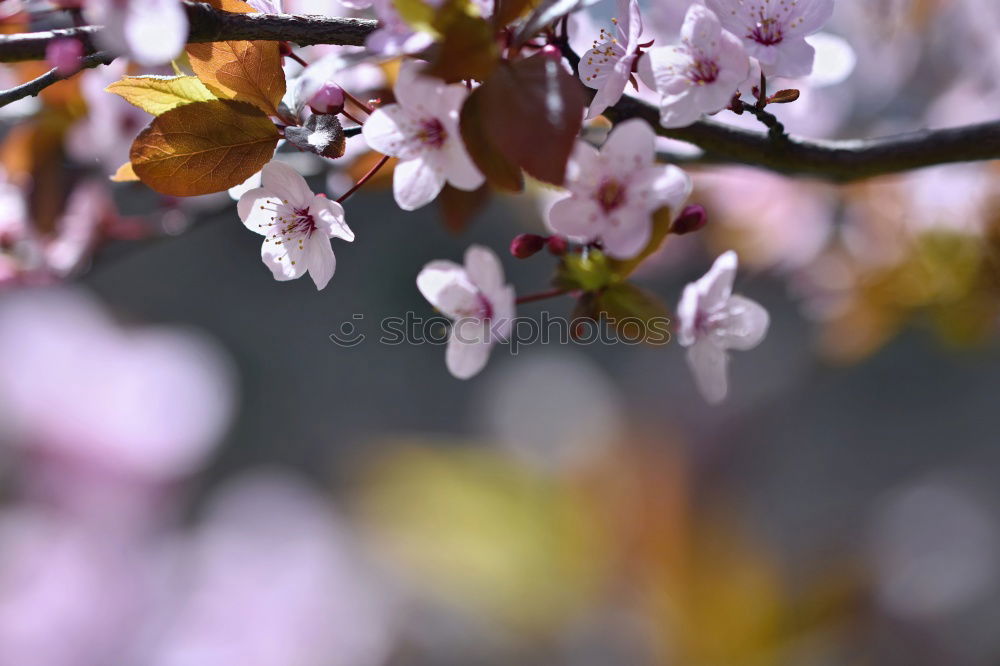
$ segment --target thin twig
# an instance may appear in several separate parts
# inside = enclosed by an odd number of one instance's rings
[[[58,82],[66,79],[76,74],[79,70],[68,75],[62,75],[55,68],[30,81],[10,89],[0,92],[0,108],[30,96],[37,96],[46,88]],[[90,68],[108,64],[114,60],[115,56],[102,52],[98,52],[81,59],[81,69]]]

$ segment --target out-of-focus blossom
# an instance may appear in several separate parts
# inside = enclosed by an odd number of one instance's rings
[[[716,13],[726,29],[741,38],[749,54],[760,62],[766,76],[797,77],[807,76],[812,70],[815,50],[804,38],[820,30],[830,18],[834,9],[834,0],[793,0],[786,2],[772,2],[768,0],[705,0],[708,7]]]
[[[566,183],[570,196],[556,202],[549,211],[548,226],[555,232],[584,243],[599,241],[607,254],[616,258],[626,259],[636,256],[648,243],[652,234],[652,215],[658,208],[669,207],[672,215],[678,214],[691,191],[691,181],[685,173],[675,166],[656,164],[654,157],[655,134],[647,123],[639,119],[633,119],[616,126],[600,150],[585,142],[578,141],[568,165]]]
[[[789,271],[806,266],[820,254],[832,236],[835,190],[829,186],[795,181],[763,171],[740,167],[721,167],[695,175],[694,181],[699,200],[704,201],[713,222],[708,231],[713,245],[735,248],[745,264],[756,267]]]
[[[893,613],[904,618],[929,620],[960,611],[995,591],[1000,580],[1000,534],[996,526],[996,517],[970,493],[951,483],[936,481],[916,484],[899,490],[882,502],[871,525],[870,552],[880,602]]]
[[[857,61],[857,56],[853,48],[847,40],[839,36],[829,33],[822,32],[809,36],[806,41],[815,49],[814,65],[811,73],[806,80],[806,84],[817,87],[823,87],[836,85],[844,81],[854,72]]]
[[[179,0],[89,0],[85,7],[89,17],[95,24],[104,25],[105,29],[100,34],[106,48],[115,52],[124,54],[141,65],[151,66],[167,64],[181,53],[187,40],[189,24],[185,9]]]
[[[273,14],[283,14],[282,0],[247,0],[247,4],[248,4],[259,12]]]
[[[335,237],[350,242],[354,240],[354,234],[345,222],[343,206],[319,194],[313,194],[302,176],[291,167],[281,162],[272,161],[262,170],[261,187],[247,191],[241,197],[238,203],[239,216],[247,228],[265,236],[262,248],[263,261],[278,281],[297,279],[308,271],[318,289],[324,289],[335,272],[336,261],[330,240]]]
[[[2,435],[22,453],[50,458],[128,478],[136,477],[154,482],[172,481],[197,469],[227,426],[233,401],[228,369],[216,350],[199,338],[183,332],[152,328],[125,331],[114,325],[100,308],[79,293],[56,291],[34,291],[7,296],[0,304],[0,402]]]
[[[58,39],[51,42],[46,49],[46,61],[57,71],[60,76],[67,77],[79,70],[81,57],[84,53],[84,48],[81,40],[69,38],[71,39]]]
[[[440,260],[431,262],[423,268],[417,278],[417,286],[421,293],[432,305],[454,321],[448,343],[446,354],[446,364],[450,373],[458,379],[467,379],[480,372],[488,360],[492,345],[508,337],[515,313],[515,294],[513,288],[505,283],[503,269],[498,256],[487,248],[473,244],[466,252],[464,267],[450,261]]]
[[[616,444],[626,429],[624,406],[615,386],[606,374],[582,353],[569,353],[542,350],[528,354],[517,363],[507,365],[486,385],[480,401],[482,417],[475,420],[485,426],[487,437],[537,469],[554,474],[570,472],[594,461]]]
[[[702,114],[718,112],[729,105],[738,88],[748,77],[750,61],[739,39],[722,28],[719,19],[712,11],[701,5],[692,5],[688,11],[681,32],[682,40],[680,45],[651,49],[640,62],[640,70],[646,69],[646,78],[653,80],[660,97],[661,124],[666,127],[679,127],[693,124]]]
[[[687,359],[700,391],[709,403],[718,403],[725,399],[728,390],[727,369],[729,349],[748,350],[760,344],[766,334],[769,323],[769,314],[759,303],[731,293],[739,261],[734,251],[729,251],[719,257],[705,276],[686,287],[677,308],[678,326],[678,343],[688,348]]]
[[[632,75],[640,55],[639,50],[639,40],[643,27],[638,0],[618,0],[618,13],[620,18],[614,19],[616,28],[612,34],[602,29],[592,48],[583,54],[579,66],[579,75],[585,86],[598,90],[588,110],[587,118],[595,118],[606,109],[619,101]],[[643,81],[651,87],[656,84],[650,79]]]
[[[363,126],[363,134],[370,148],[401,160],[394,170],[393,189],[397,204],[405,210],[414,210],[428,204],[440,193],[446,182],[461,190],[472,191],[483,185],[484,179],[467,153],[459,132],[459,112],[468,92],[464,86],[445,84],[418,74],[419,64],[411,61],[403,64],[394,89],[397,102],[377,108]]]
[[[379,22],[379,28],[371,33],[366,40],[366,48],[373,52],[387,57],[418,53],[433,44],[433,37],[427,33],[413,30],[400,16],[392,0],[364,0],[360,3],[355,0],[354,5],[366,4],[373,7]]]
[[[79,75],[81,92],[88,106],[88,114],[72,128],[67,140],[67,150],[73,158],[85,164],[90,164],[96,161],[106,173],[112,174],[123,164],[129,160],[129,153],[132,142],[149,120],[149,115],[117,96],[106,92],[105,88],[125,75],[127,71],[127,62],[118,60],[110,65],[84,71]]]
[[[138,639],[150,623],[158,571],[165,562],[163,555],[144,541],[127,541],[60,517],[39,507],[23,506],[0,513],[0,642],[3,646],[3,663],[37,666],[97,666],[132,663]]]
[[[321,496],[292,477],[274,472],[255,472],[228,484],[213,498],[204,520],[182,548],[183,564],[190,569],[162,633],[151,641],[147,663],[153,666],[375,666],[384,663],[390,648],[390,600],[374,581],[349,533]]]

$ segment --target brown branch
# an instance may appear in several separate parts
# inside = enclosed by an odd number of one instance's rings
[[[692,143],[705,152],[695,160],[705,163],[740,163],[788,174],[844,182],[942,164],[1000,159],[1000,121],[949,129],[921,131],[887,138],[845,141],[813,141],[790,135],[779,141],[765,133],[743,130],[705,119],[685,128],[667,129],[660,127],[658,109],[631,97],[625,97],[604,113],[613,123],[636,117],[646,120],[660,135]],[[206,42],[224,40],[281,40],[303,45],[321,44],[362,45],[366,37],[377,28],[377,21],[346,18],[253,14],[231,14],[219,11],[204,3],[185,2],[192,25],[190,42]],[[91,57],[109,57],[94,52],[94,41],[102,28],[93,26],[28,34],[0,36],[0,62],[44,59],[46,47],[55,39],[73,37],[81,39]],[[32,95],[59,79],[52,71],[36,80],[0,94],[0,102]],[[576,57],[567,46],[563,51],[572,61]]]
[[[195,43],[231,40],[289,41],[302,46],[322,44],[361,46],[378,25],[374,20],[338,17],[255,14],[233,14],[217,10],[205,3],[185,2],[191,26],[188,42]],[[102,26],[86,26],[82,27],[12,35],[0,35],[0,62],[14,62],[45,59],[47,45],[58,39],[74,38],[83,41],[85,54],[96,53]]]
[[[817,141],[791,136],[776,142],[767,133],[749,131],[725,125],[713,120],[702,120],[688,127],[669,129],[660,127],[658,109],[644,102],[624,96],[620,102],[604,113],[614,123],[637,117],[648,121],[659,135],[692,143],[705,151],[705,162],[741,163],[792,175],[805,176],[837,182],[847,182],[943,164],[1000,159],[1000,120],[948,129],[925,130],[877,139],[833,141]]]
[[[76,72],[65,76],[58,73],[55,68],[38,77],[13,88],[0,92],[0,108],[29,96],[37,96],[41,91],[55,83],[73,76]],[[108,64],[114,60],[116,56],[103,52],[96,52],[81,59],[81,69],[90,68]]]

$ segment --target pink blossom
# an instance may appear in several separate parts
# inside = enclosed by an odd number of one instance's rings
[[[141,65],[160,65],[168,63],[181,53],[188,36],[189,26],[186,11],[179,0],[89,0],[86,6],[89,18],[95,23],[105,25],[105,30],[100,33],[107,49],[124,54]]]
[[[639,6],[637,0],[618,0],[618,13],[620,18],[614,20],[616,26],[614,35],[602,29],[592,48],[583,54],[579,67],[579,75],[585,86],[598,90],[588,110],[587,118],[594,118],[619,101],[631,77],[640,55],[639,48],[639,38],[643,27]],[[647,84],[652,87],[652,80]]]
[[[568,164],[566,186],[571,195],[556,202],[549,211],[548,225],[553,231],[583,243],[599,241],[606,253],[615,258],[631,258],[641,252],[651,237],[653,212],[668,206],[674,215],[678,214],[691,190],[691,181],[683,171],[674,166],[656,164],[654,155],[655,135],[649,125],[639,119],[633,119],[616,126],[600,150],[582,141],[578,142]]]
[[[729,349],[748,350],[760,344],[766,334],[769,324],[769,314],[759,303],[731,293],[738,263],[736,252],[728,251],[717,259],[708,273],[697,281],[686,286],[677,309],[678,325],[678,343],[688,348],[687,359],[699,389],[706,400],[714,404],[724,400],[728,391],[727,370]]]
[[[319,290],[323,289],[335,273],[336,261],[330,239],[336,237],[349,242],[354,241],[354,233],[346,224],[343,207],[321,194],[313,194],[302,176],[284,162],[272,161],[262,170],[261,187],[250,190],[242,195],[238,203],[238,214],[247,228],[265,236],[262,248],[262,259],[278,281],[297,279],[308,272]]]
[[[170,481],[195,471],[228,425],[232,399],[228,368],[214,347],[195,335],[164,329],[123,330],[112,323],[90,299],[76,292],[34,290],[7,296],[0,305],[0,434],[26,455],[71,462],[77,468],[103,470],[110,476]]]
[[[805,37],[818,31],[831,17],[834,7],[834,0],[788,0],[780,2],[767,0],[705,0],[707,6],[716,12],[725,27],[741,39],[749,54],[760,62],[766,75],[780,77],[801,77],[809,75],[812,70],[816,50],[806,42]]]
[[[396,203],[405,210],[414,210],[428,204],[440,193],[446,182],[459,189],[471,191],[481,186],[485,180],[467,153],[459,132],[459,112],[468,93],[465,87],[458,85],[446,85],[438,80],[420,76],[417,62],[406,62],[402,67],[394,89],[397,102],[377,108],[363,126],[363,134],[369,146],[376,151],[399,158],[394,174],[393,187]]]
[[[46,49],[46,60],[51,67],[55,68],[60,76],[68,77],[80,69],[80,59],[84,52],[83,43],[77,39],[58,39],[51,42]]]
[[[492,346],[509,335],[515,312],[515,293],[512,287],[505,284],[503,268],[497,255],[487,248],[473,244],[466,252],[464,266],[444,260],[430,262],[423,268],[417,278],[418,289],[432,305],[454,321],[446,352],[446,365],[453,376],[460,379],[468,379],[481,371],[487,362]]]
[[[722,28],[719,19],[712,11],[701,5],[692,5],[687,12],[681,34],[682,39],[679,45],[652,49],[640,63],[640,69],[647,69],[647,75],[653,79],[660,96],[661,124],[665,127],[680,127],[692,124],[703,114],[717,112],[727,107],[740,86],[747,78],[751,62],[738,38]]]

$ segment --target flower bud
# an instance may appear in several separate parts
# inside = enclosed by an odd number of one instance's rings
[[[542,48],[540,52],[543,56],[551,60],[560,61],[562,58],[562,54],[559,48],[552,44],[548,44]]]
[[[689,205],[683,209],[681,213],[672,224],[670,230],[674,234],[681,235],[697,231],[704,227],[707,222],[707,214],[705,209],[700,205]]]
[[[548,251],[555,256],[560,256],[565,254],[568,248],[568,243],[565,238],[558,236],[550,236],[547,242]]]
[[[331,82],[327,82],[312,97],[308,103],[314,112],[324,114],[336,114],[343,111],[345,100],[345,95],[343,89],[339,86]]]
[[[46,50],[46,59],[49,66],[55,68],[60,76],[67,78],[81,69],[80,59],[84,54],[84,46],[80,40],[71,38],[55,39],[49,43]]]
[[[546,244],[546,238],[542,236],[534,234],[520,234],[513,239],[510,246],[510,251],[513,256],[520,259],[525,259],[539,252]]]

